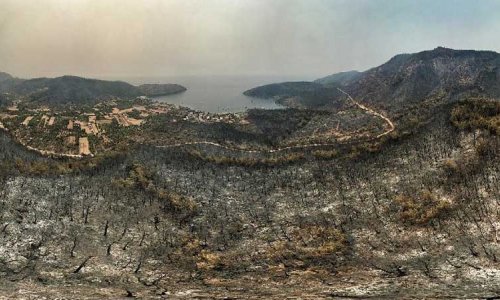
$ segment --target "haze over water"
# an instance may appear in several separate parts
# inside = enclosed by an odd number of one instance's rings
[[[48,77],[75,75],[89,78],[105,76],[129,76],[137,73],[142,76],[170,74],[175,76],[196,75],[267,74],[310,74],[318,77],[346,70],[364,70],[383,63],[397,53],[413,53],[441,46],[457,49],[488,49],[500,52],[500,40],[495,38],[500,28],[500,0],[471,1],[467,0],[378,0],[156,0],[0,0],[0,70],[21,78]]]
[[[216,113],[225,112],[240,112],[252,108],[274,109],[283,107],[277,104],[271,99],[258,99],[245,96],[243,92],[254,87],[270,83],[287,81],[308,80],[313,78],[302,77],[280,76],[238,76],[188,76],[172,77],[168,76],[162,77],[144,77],[122,78],[111,78],[117,80],[122,80],[136,85],[146,83],[175,83],[180,84],[186,87],[187,91],[179,94],[157,97],[154,100],[188,107],[193,109],[198,110]]]

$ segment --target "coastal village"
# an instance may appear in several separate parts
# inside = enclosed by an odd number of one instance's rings
[[[216,114],[199,111],[164,103],[153,102],[148,99],[139,98],[134,100],[116,100],[105,103],[100,103],[89,109],[81,109],[77,112],[53,109],[46,107],[34,108],[21,108],[15,105],[0,111],[0,129],[8,131],[22,144],[30,149],[46,155],[69,157],[76,157],[93,156],[96,148],[94,144],[97,140],[104,144],[111,144],[114,130],[133,128],[139,128],[156,116],[168,114],[171,118],[170,122],[213,123],[248,124],[245,113],[228,113]],[[64,145],[55,144],[53,139],[42,143],[36,143],[37,137],[48,134],[62,140]]]

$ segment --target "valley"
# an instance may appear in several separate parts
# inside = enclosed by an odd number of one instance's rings
[[[88,90],[88,80],[69,90],[85,89],[85,94],[100,94],[99,98],[70,100],[51,84],[23,94],[19,88],[2,91],[0,108],[0,298],[108,298],[187,299],[196,298],[233,299],[458,298],[494,299],[499,296],[500,170],[500,103],[496,88],[500,83],[493,70],[500,61],[498,53],[437,48],[419,53],[395,56],[387,63],[364,72],[339,73],[313,82],[278,83],[245,92],[287,105],[285,109],[268,110],[252,109],[238,113],[210,113],[153,101],[146,95],[108,93],[116,87],[103,82]]]
[[[259,125],[246,113],[233,113],[215,114],[193,111],[187,108],[155,102],[145,97],[133,99],[105,101],[93,106],[72,107],[68,108],[43,106],[39,108],[27,107],[22,100],[14,101],[15,105],[4,108],[0,115],[0,123],[3,129],[11,133],[19,143],[40,154],[58,157],[81,158],[116,150],[125,145],[133,146],[136,142],[133,135],[141,135],[147,140],[146,136],[156,134],[146,123],[158,123],[160,119],[165,122],[163,130],[168,130],[168,127],[181,127],[176,123],[215,124],[236,127],[243,132],[253,133]],[[378,134],[372,129],[355,128],[352,134],[340,130],[341,120],[337,121],[336,128],[323,128],[330,136],[324,134],[311,137],[297,137],[292,143],[285,141],[267,147],[254,142],[253,149],[229,140],[220,143],[215,140],[197,140],[193,137],[184,139],[174,136],[170,138],[177,143],[157,145],[163,148],[203,145],[209,145],[226,151],[261,154],[294,151],[298,152],[315,148],[337,146],[339,142],[350,142],[350,140],[379,138],[394,131],[394,125],[388,118],[359,103],[342,90],[351,103],[343,111],[330,113],[337,118],[342,114],[352,114],[357,110],[379,118],[388,123],[390,129]],[[328,121],[328,114],[321,113],[323,121]],[[376,120],[370,120],[370,127],[377,123]],[[253,114],[259,114],[259,110],[254,110]],[[299,122],[309,122],[305,119]]]

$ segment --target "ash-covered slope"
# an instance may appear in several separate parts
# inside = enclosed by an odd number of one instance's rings
[[[365,102],[379,105],[389,110],[393,110],[420,102],[430,97],[440,94],[447,99],[457,99],[463,96],[475,95],[495,98],[500,96],[500,57],[498,53],[489,51],[455,50],[443,48],[412,54],[407,54],[395,56],[385,64],[367,71],[356,80],[347,84],[344,88],[353,96]]]
[[[21,298],[18,291],[23,289],[36,298],[119,298],[129,295],[147,299],[168,294],[175,298],[225,298],[282,299],[288,295],[313,299],[358,298],[391,299],[412,297],[416,299],[495,299],[500,289],[498,225],[500,188],[499,131],[486,130],[500,112],[497,102],[469,101],[452,105],[441,105],[429,122],[407,137],[391,141],[378,151],[341,158],[302,161],[273,167],[228,165],[199,160],[187,152],[145,146],[128,149],[125,153],[90,161],[67,161],[41,157],[14,142],[5,133],[0,133],[0,280],[0,296],[9,299]]]
[[[333,74],[316,80],[314,82],[326,85],[327,84],[333,84],[335,83],[340,84],[344,84],[348,82],[356,79],[360,77],[362,73],[363,72],[355,71],[345,71],[347,72],[342,72]]]
[[[278,89],[274,89],[275,93],[266,93],[267,97],[274,97],[286,104],[285,98],[293,97],[304,106],[311,108],[317,108],[335,102],[335,98],[339,99],[342,95],[335,92],[336,88],[340,87],[359,100],[385,109],[389,111],[397,111],[416,104],[429,98],[438,96],[442,99],[453,100],[472,95],[493,98],[500,96],[500,54],[490,51],[456,50],[439,47],[433,50],[410,54],[397,55],[384,64],[361,73],[355,73],[349,72],[336,74],[318,80],[314,83],[321,83],[315,91],[329,90],[329,93],[315,93],[309,90],[308,94],[313,94],[317,97],[312,100],[297,92],[296,85],[289,83],[285,85],[279,84],[285,91]],[[263,90],[268,91],[269,85],[246,91],[245,95],[260,97]]]

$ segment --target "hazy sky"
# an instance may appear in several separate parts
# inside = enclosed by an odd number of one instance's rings
[[[51,76],[70,74],[89,76],[221,75],[239,74],[244,75],[299,75],[317,77],[340,71],[355,69],[361,70],[381,64],[397,53],[418,51],[443,46],[457,48],[486,49],[500,51],[500,1],[419,0],[0,0],[0,69],[20,77]]]

